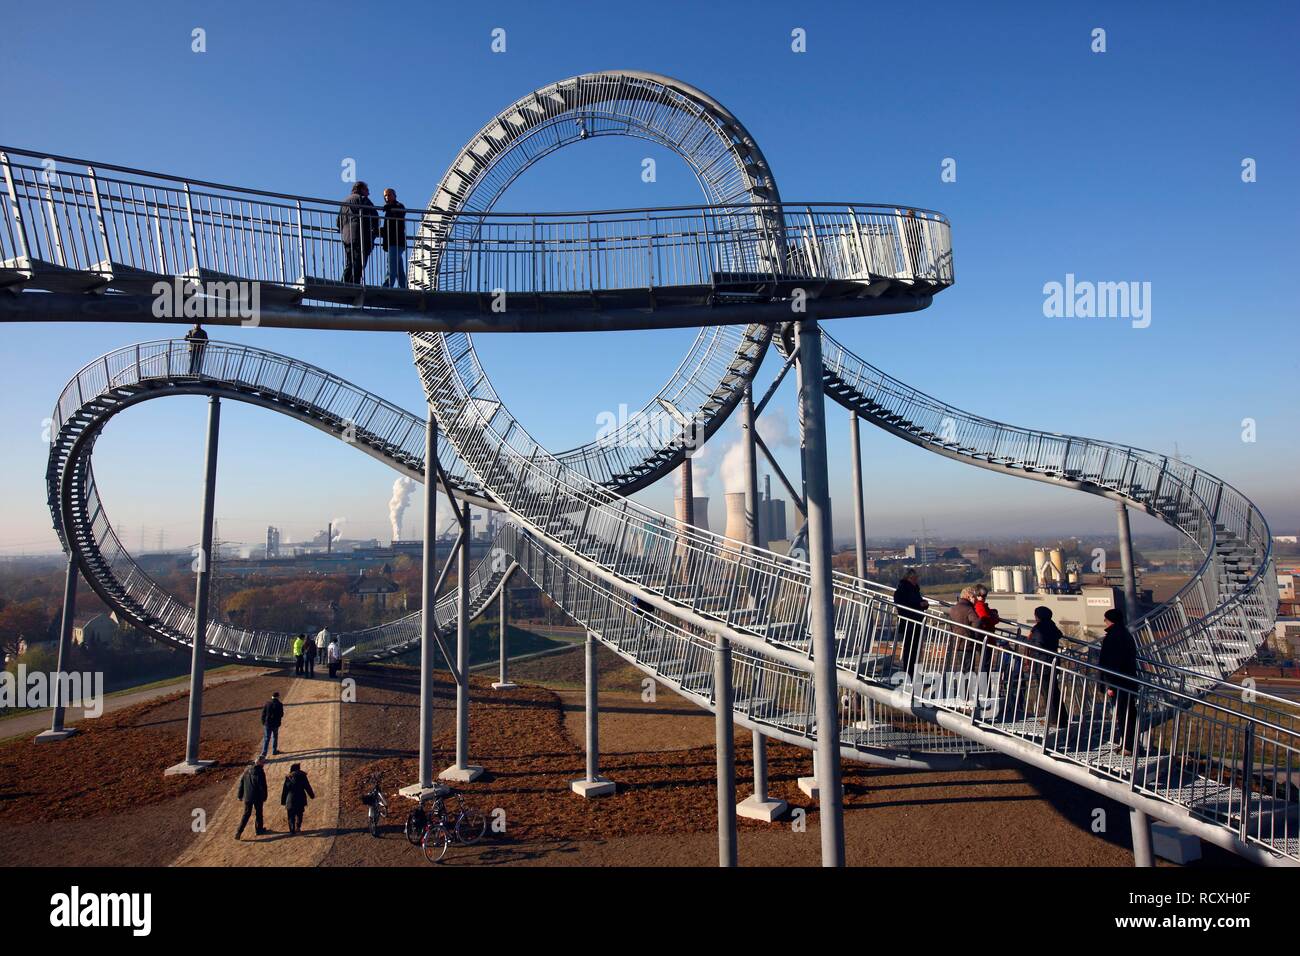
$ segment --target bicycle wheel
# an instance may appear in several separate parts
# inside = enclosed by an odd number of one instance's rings
[[[377,805],[372,804],[369,810],[369,831],[374,838],[379,836],[380,822],[380,813]]]
[[[404,827],[405,836],[413,846],[421,846],[425,824],[424,816],[419,810],[412,810],[408,815]]]
[[[486,834],[487,820],[485,815],[476,809],[467,808],[459,814],[455,828],[455,833],[457,841],[464,845],[471,845],[478,842]]]
[[[445,855],[451,842],[451,834],[441,826],[431,825],[425,830],[422,840],[423,851],[427,860],[432,863],[440,862]]]

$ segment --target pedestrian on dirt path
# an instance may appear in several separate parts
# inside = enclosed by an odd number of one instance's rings
[[[281,804],[286,807],[290,834],[295,834],[301,832],[303,816],[309,799],[314,799],[315,795],[307,775],[299,763],[293,763],[282,787]]]
[[[279,755],[278,744],[278,734],[283,718],[284,709],[278,691],[272,693],[271,699],[264,705],[261,715],[261,722],[264,728],[264,735],[260,757],[265,758],[269,746],[273,755]]]
[[[255,815],[255,835],[259,836],[265,834],[263,806],[268,796],[268,787],[264,769],[265,757],[260,755],[241,775],[237,795],[244,805],[244,811],[235,836],[235,840],[241,840],[243,832],[251,816]]]
[[[307,678],[313,678],[318,649],[315,641],[311,636],[307,636],[304,651],[306,674]]]
[[[295,661],[295,674],[300,675],[304,673],[304,661],[305,639],[304,634],[299,634],[295,638],[292,644],[292,650]]]

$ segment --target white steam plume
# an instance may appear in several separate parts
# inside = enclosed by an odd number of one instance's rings
[[[393,541],[400,541],[403,516],[409,504],[414,482],[411,478],[404,476],[399,476],[394,482],[388,507]]]

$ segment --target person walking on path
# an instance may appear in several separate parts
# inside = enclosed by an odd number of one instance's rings
[[[203,357],[207,347],[208,335],[197,321],[193,328],[188,331],[184,337],[189,346],[189,375],[199,376],[202,372]]]
[[[337,637],[331,637],[327,650],[327,659],[330,679],[337,678],[339,669],[341,662],[341,651],[338,639]]]
[[[1098,663],[1100,667],[1119,675],[1102,674],[1101,679],[1107,684],[1106,697],[1114,702],[1117,736],[1124,755],[1131,755],[1135,737],[1137,715],[1136,700],[1138,662],[1136,641],[1127,628],[1124,610],[1113,607],[1104,613],[1106,631],[1101,644]]]
[[[299,763],[293,763],[282,787],[281,802],[286,808],[290,833],[295,834],[301,832],[303,816],[309,799],[314,799],[315,795],[307,775]]]
[[[910,568],[905,572],[894,593],[893,599],[897,612],[898,622],[897,626],[899,642],[901,646],[901,661],[903,670],[912,677],[920,639],[921,621],[921,612],[925,611],[928,605],[919,587],[919,574],[915,568]]]
[[[308,635],[304,647],[305,673],[308,678],[314,678],[314,669],[317,657],[317,645],[313,638]]]
[[[264,736],[262,745],[261,756],[265,757],[269,746],[273,755],[278,755],[278,736],[283,717],[284,709],[278,691],[272,693],[271,699],[264,705],[261,715],[261,722],[264,727]]]
[[[350,195],[341,205],[337,220],[337,226],[344,249],[345,266],[342,278],[342,283],[363,285],[365,269],[379,229],[378,214],[369,197],[368,185],[362,180],[353,184]]]
[[[407,280],[405,261],[406,240],[405,207],[397,199],[395,191],[391,188],[386,188],[383,193],[384,203],[382,209],[384,216],[381,236],[383,248],[387,254],[387,276],[384,283],[384,287],[406,288]]]
[[[268,796],[268,787],[264,769],[265,757],[260,755],[241,775],[237,795],[244,805],[244,811],[235,836],[235,840],[241,840],[243,832],[251,816],[255,815],[255,835],[265,835],[263,806]]]
[[[292,651],[295,662],[295,674],[300,675],[304,673],[304,661],[305,639],[304,635],[300,634],[295,637],[292,646]]]

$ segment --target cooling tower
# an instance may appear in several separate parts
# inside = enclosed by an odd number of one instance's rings
[[[743,542],[747,542],[746,501],[746,494],[742,492],[734,492],[725,494],[726,518],[724,537]]]
[[[705,531],[709,531],[708,512],[709,497],[694,496],[692,508],[693,512],[690,523],[695,527]],[[684,498],[678,496],[674,498],[675,514],[678,520],[685,522],[687,518]]]

